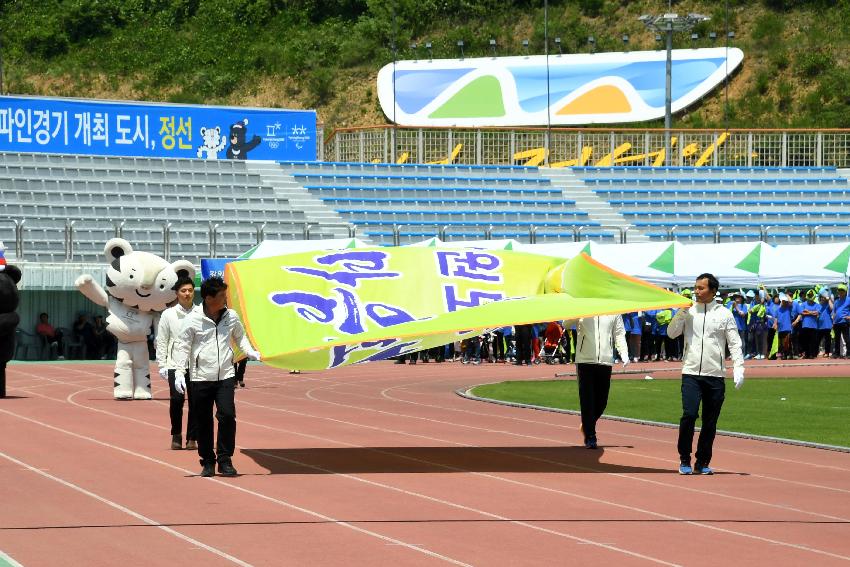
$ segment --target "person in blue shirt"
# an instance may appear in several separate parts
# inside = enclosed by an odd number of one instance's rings
[[[812,359],[817,357],[818,348],[817,337],[818,321],[821,309],[819,304],[815,302],[815,293],[813,289],[806,292],[806,299],[800,304],[799,313],[795,319],[794,324],[799,324],[800,330],[800,347],[804,354],[805,358]]]
[[[835,336],[835,343],[833,349],[833,357],[838,358],[842,357],[842,344],[843,342],[844,358],[850,357],[850,301],[848,301],[847,286],[843,284],[837,286],[837,296],[833,301],[833,328]]]
[[[831,348],[832,314],[833,309],[831,305],[831,300],[829,290],[825,288],[821,293],[819,297],[820,311],[818,319],[817,348],[824,345],[824,356],[829,358],[832,350]]]
[[[780,302],[779,307],[775,309],[775,329],[778,334],[779,348],[779,352],[784,360],[792,359],[792,354],[791,341],[790,337],[793,327],[794,308],[790,297],[784,293],[780,293],[779,298]]]
[[[766,295],[766,301],[765,305],[766,309],[767,343],[768,347],[766,355],[768,355],[770,360],[775,360],[776,355],[769,356],[770,352],[772,349],[773,341],[777,331],[776,326],[776,314],[780,304],[778,293],[771,295]]]
[[[640,317],[642,334],[641,338],[640,361],[651,361],[654,350],[654,341],[652,333],[652,323],[655,313],[653,312],[642,312]]]
[[[637,312],[633,312],[622,315],[627,335],[627,341],[630,358],[632,362],[638,362],[640,355],[641,346],[642,324],[639,316]]]
[[[751,357],[747,347],[747,318],[748,306],[744,303],[742,293],[737,292],[733,294],[733,300],[730,306],[737,328],[741,341],[745,360]]]
[[[752,358],[759,360],[763,359],[768,355],[767,346],[767,308],[762,302],[761,298],[755,298],[755,304],[748,310],[747,333],[750,343],[748,352],[752,354]]]

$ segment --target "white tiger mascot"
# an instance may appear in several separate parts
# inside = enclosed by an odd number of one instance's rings
[[[109,266],[106,277],[106,291],[87,274],[78,277],[75,284],[81,293],[98,305],[108,307],[107,330],[117,338],[118,345],[114,376],[114,398],[118,400],[141,399],[151,399],[150,365],[147,337],[161,312],[177,298],[173,288],[180,276],[195,277],[195,266],[187,260],[180,260],[170,263],[158,256],[147,252],[134,251],[129,242],[121,238],[113,238],[106,243],[104,253]]]

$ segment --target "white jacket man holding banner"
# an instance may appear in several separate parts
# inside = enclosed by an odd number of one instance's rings
[[[202,305],[192,311],[186,318],[174,349],[174,363],[177,368],[188,367],[192,388],[193,407],[198,433],[197,440],[202,469],[201,476],[207,477],[215,475],[215,464],[218,463],[218,472],[224,476],[234,476],[238,473],[231,463],[235,447],[236,425],[234,391],[233,344],[253,360],[260,360],[260,354],[252,348],[237,313],[226,306],[226,294],[227,284],[219,277],[211,277],[201,284]],[[213,408],[215,404],[218,423],[217,443],[213,449]],[[175,388],[182,393],[186,387],[185,377],[179,372],[176,377]]]
[[[734,367],[733,372],[735,387],[740,389],[744,380],[744,371],[741,341],[733,315],[728,309],[714,301],[720,282],[711,274],[706,273],[697,277],[694,292],[695,303],[689,309],[679,309],[667,328],[668,337],[676,338],[684,333],[684,349],[682,375],[682,400],[683,414],[680,420],[678,447],[680,459],[679,473],[685,475],[694,473],[708,475],[714,473],[709,467],[719,414],[725,397],[725,372],[724,357],[727,344],[731,355]],[[700,402],[702,405],[702,424],[693,468],[690,461],[696,419],[699,415]]]
[[[575,322],[577,326],[576,353],[575,351],[582,424],[581,429],[584,436],[584,446],[589,449],[597,449],[596,423],[606,409],[609,394],[612,369],[614,361],[613,349],[615,345],[625,368],[629,360],[624,323],[620,315],[602,315],[564,322],[567,329]]]

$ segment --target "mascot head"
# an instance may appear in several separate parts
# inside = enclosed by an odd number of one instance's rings
[[[187,260],[179,260],[169,264],[165,259],[147,252],[133,251],[132,246],[123,238],[113,238],[107,242],[104,251],[109,266],[106,277],[106,289],[109,294],[127,306],[144,311],[161,311],[177,298],[173,288],[179,276],[195,277],[195,266]]]

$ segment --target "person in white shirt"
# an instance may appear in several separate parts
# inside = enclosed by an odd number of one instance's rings
[[[710,464],[717,423],[725,396],[725,373],[724,356],[727,345],[731,354],[735,387],[740,388],[744,381],[744,366],[741,341],[733,315],[728,309],[714,301],[720,283],[712,274],[704,273],[697,277],[694,292],[696,302],[689,308],[679,310],[668,325],[667,333],[672,339],[684,334],[685,341],[682,374],[682,400],[683,414],[680,420],[678,446],[680,461],[679,472],[686,475],[694,473],[708,475],[713,473]],[[702,405],[702,425],[695,455],[695,465],[691,467],[691,454],[696,420],[699,415],[700,402]]]
[[[624,324],[621,315],[602,315],[564,322],[568,329],[572,324],[577,323],[577,335],[575,353],[582,423],[581,430],[584,436],[584,446],[589,449],[597,449],[596,424],[607,406],[614,358],[613,351],[615,344],[623,363],[623,369],[627,366],[629,358]]]
[[[169,384],[170,398],[169,412],[171,423],[171,449],[178,450],[182,449],[182,427],[184,399],[184,393],[176,390],[175,385],[177,372],[184,376],[188,371],[185,366],[178,369],[175,365],[172,356],[175,343],[185,319],[194,307],[193,303],[195,288],[193,280],[188,277],[180,277],[174,287],[177,293],[177,304],[162,312],[157,328],[156,343],[156,354],[159,373]],[[192,450],[197,449],[197,434],[192,407],[192,397],[191,390],[187,389],[185,396],[189,398],[186,432],[186,450]]]
[[[226,476],[234,476],[238,474],[231,461],[235,448],[236,420],[234,393],[235,385],[232,344],[236,346],[252,360],[260,360],[260,354],[251,346],[237,313],[226,306],[226,296],[227,284],[219,277],[211,277],[201,284],[202,305],[191,312],[186,318],[174,350],[175,367],[182,368],[188,365],[193,399],[193,406],[198,432],[198,451],[202,468],[201,477],[214,477],[216,461],[219,474]],[[174,387],[181,392],[186,388],[186,378],[178,373]],[[218,423],[218,431],[215,450],[213,446],[213,405]]]

